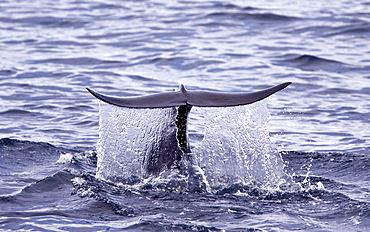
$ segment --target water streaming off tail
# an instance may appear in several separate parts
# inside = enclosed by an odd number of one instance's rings
[[[204,137],[202,141],[193,151],[197,159],[198,164],[204,172],[208,182],[211,188],[216,189],[223,188],[235,183],[248,184],[253,184],[263,188],[274,189],[285,183],[288,179],[283,170],[283,161],[275,146],[270,140],[266,125],[270,116],[265,102],[261,101],[250,105],[222,108],[204,108],[203,110],[205,121]]]
[[[286,176],[283,170],[283,162],[275,146],[270,140],[266,127],[269,117],[268,109],[263,101],[252,105],[223,108],[201,108],[196,114],[202,113],[204,117],[204,139],[192,149],[195,162],[203,171],[210,188],[217,190],[237,183],[246,184],[252,184],[266,188],[275,188],[285,182]],[[100,140],[98,144],[98,169],[97,176],[100,178],[115,181],[133,182],[142,180],[145,176],[144,161],[158,145],[170,139],[177,130],[175,125],[176,109],[172,108],[162,109],[128,109],[100,103]]]
[[[97,147],[98,155],[98,166],[97,177],[109,180],[118,180],[128,182],[139,180],[144,177],[145,173],[143,166],[144,158],[148,157],[148,153],[154,150],[156,145],[163,143],[172,134],[176,132],[175,120],[176,114],[176,109],[172,108],[160,109],[135,109],[123,108],[103,103],[100,103],[100,117],[99,142]]]

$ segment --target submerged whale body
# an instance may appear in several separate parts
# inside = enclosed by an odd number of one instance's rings
[[[172,108],[169,112],[170,119],[173,123],[168,124],[161,133],[160,139],[150,146],[147,147],[146,155],[143,160],[143,166],[146,176],[157,175],[165,170],[176,168],[185,172],[189,173],[189,169],[185,170],[193,161],[189,145],[187,139],[187,123],[188,115],[192,107],[229,107],[250,104],[261,100],[287,87],[292,82],[288,82],[260,91],[252,93],[229,93],[202,91],[189,91],[181,84],[178,91],[169,92],[137,97],[123,98],[119,98],[103,95],[88,88],[87,89],[93,96],[105,102],[119,107],[144,109],[145,108]]]

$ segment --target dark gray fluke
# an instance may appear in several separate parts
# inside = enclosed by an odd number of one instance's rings
[[[180,89],[177,91],[156,94],[138,97],[124,98],[118,98],[106,96],[98,93],[88,88],[87,89],[93,96],[107,103],[121,107],[130,108],[174,108],[174,117],[176,127],[173,133],[168,134],[168,128],[163,134],[163,139],[162,143],[152,144],[149,157],[144,157],[143,165],[148,175],[157,175],[164,170],[172,168],[180,168],[184,167],[186,163],[192,163],[192,158],[190,154],[190,148],[187,141],[187,121],[189,112],[193,106],[204,107],[229,107],[250,104],[261,100],[287,87],[292,82],[288,82],[260,91],[252,93],[228,93],[201,91],[189,91],[185,89],[184,85],[180,85]]]
[[[122,107],[133,108],[161,108],[178,107],[182,105],[186,105],[202,107],[227,107],[250,104],[261,100],[283,89],[292,83],[291,82],[287,82],[264,90],[251,93],[227,93],[203,91],[189,91],[182,85],[180,85],[180,89],[176,91],[156,94],[144,96],[136,97],[119,98],[102,95],[88,88],[86,89],[97,98],[107,103]]]

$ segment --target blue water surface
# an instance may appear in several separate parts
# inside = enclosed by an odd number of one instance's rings
[[[93,1],[60,0],[51,2],[44,0],[34,2],[2,0],[0,5],[0,139],[0,229],[5,230],[64,231],[130,230],[171,231],[241,231],[368,231],[370,227],[370,186],[369,182],[370,152],[370,4],[367,0],[351,1],[223,1],[166,1],[162,0],[122,1],[97,0]],[[285,163],[285,171],[303,188],[298,191],[267,192],[254,186],[233,186],[217,193],[179,193],[171,191],[142,190],[137,192],[94,178],[97,166],[95,148],[98,141],[99,119],[99,102],[86,91],[86,87],[114,96],[135,96],[170,91],[182,83],[190,90],[207,90],[233,92],[247,92],[259,90],[288,81],[294,82],[291,86],[269,98],[267,102],[271,117],[267,128]],[[194,118],[189,136],[196,139],[202,135],[201,122]]]

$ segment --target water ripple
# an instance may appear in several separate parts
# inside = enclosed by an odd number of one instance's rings
[[[40,105],[40,112],[57,120],[68,130],[74,130],[80,141],[89,133],[95,138],[97,128],[76,127],[77,121],[86,122],[86,118],[96,118],[97,108],[82,109],[78,116],[67,111],[46,110],[42,105],[64,109],[85,104],[91,106],[96,105],[96,100],[86,95],[85,86],[123,96],[130,96],[171,90],[183,82],[191,89],[229,91],[251,91],[286,81],[293,81],[294,85],[270,99],[272,114],[277,116],[270,129],[273,134],[285,133],[291,135],[288,148],[295,149],[318,149],[315,145],[302,144],[298,136],[302,136],[311,141],[325,139],[323,134],[317,134],[311,139],[312,131],[325,131],[329,134],[339,132],[334,127],[340,127],[360,141],[367,141],[366,132],[352,132],[359,122],[364,123],[363,128],[368,128],[367,112],[369,108],[368,71],[370,66],[368,38],[369,28],[367,4],[363,1],[351,3],[340,1],[334,5],[279,1],[273,3],[266,1],[229,3],[221,1],[191,1],[169,2],[158,0],[138,2],[62,1],[58,4],[50,4],[44,0],[35,3],[4,1],[1,6],[3,13],[0,18],[0,44],[1,54],[0,79],[2,113],[11,110],[34,111],[24,105]],[[26,117],[26,125],[21,126],[21,121],[13,122],[4,115],[2,119],[5,125],[17,125],[25,130],[20,134],[8,134],[17,138],[35,136],[33,130],[25,128],[46,127],[44,122],[39,122],[37,117]],[[62,136],[55,143],[76,142],[75,137]],[[362,147],[351,146],[350,150],[364,150],[369,146],[362,142]],[[327,142],[327,149],[338,149],[332,142]],[[355,106],[353,110],[342,111],[342,106]],[[47,141],[49,136],[45,132],[41,137]],[[300,115],[295,118],[288,115]],[[328,108],[326,112],[320,108]]]

